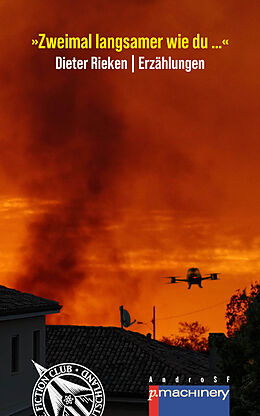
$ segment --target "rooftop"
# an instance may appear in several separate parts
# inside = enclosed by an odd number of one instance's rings
[[[160,341],[150,340],[142,334],[115,327],[92,327],[86,326],[48,325],[46,334],[47,344],[46,359],[47,368],[59,363],[70,362],[82,364],[93,371],[100,379],[106,392],[111,396],[126,396],[143,397],[147,391],[150,375],[155,383],[161,384],[162,377],[166,378],[167,384],[173,384],[175,376],[204,376],[208,374],[209,366],[209,360],[207,355],[181,348],[170,346]]]
[[[24,293],[17,290],[8,288],[0,285],[0,317],[12,315],[16,315],[41,312],[56,311],[58,312],[62,307],[58,302],[33,295],[34,294]]]

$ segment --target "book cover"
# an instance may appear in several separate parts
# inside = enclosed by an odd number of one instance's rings
[[[202,415],[215,412],[224,416],[259,415],[259,297],[258,293],[259,251],[259,98],[257,39],[259,6],[257,2],[205,1],[186,0],[78,1],[1,0],[0,114],[1,118],[0,162],[0,266],[0,330],[1,344],[0,375],[0,416],[17,415],[146,415],[190,414],[193,408]]]

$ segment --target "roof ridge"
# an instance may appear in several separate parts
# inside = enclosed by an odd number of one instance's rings
[[[150,339],[152,340],[145,339],[146,337],[145,335],[134,331],[124,330],[124,332],[119,331],[122,338],[125,334],[132,343],[140,347],[143,352],[150,355],[157,360],[162,364],[170,368],[174,371],[176,371],[176,364],[173,361],[175,357],[170,353],[183,353],[188,361],[195,357],[200,357],[201,359],[205,359],[205,355],[196,351],[190,350],[180,347],[171,346],[161,341]],[[164,349],[164,354],[161,348],[159,352],[158,348],[159,346]],[[148,350],[144,347],[148,346]],[[142,342],[137,342],[140,340]]]
[[[141,349],[144,353],[150,355],[157,360],[161,362],[161,364],[165,365],[174,370],[176,369],[176,365],[168,359],[170,358],[174,359],[174,357],[168,357],[173,353],[184,353],[187,359],[192,358],[191,356],[199,355],[201,358],[205,358],[203,354],[183,348],[179,347],[171,346],[161,341],[150,339],[152,340],[148,340],[144,334],[135,331],[131,331],[118,327],[110,326],[106,326],[98,325],[100,326],[77,325],[47,325],[47,327],[67,328],[65,327],[84,329],[82,328],[96,329],[111,330],[117,333],[122,339],[127,338],[128,342],[135,345]],[[164,348],[164,353],[168,356],[162,355],[162,350],[158,351],[158,347]]]
[[[204,358],[204,354],[200,353],[200,352],[187,349],[182,347],[174,346],[170,345],[159,340],[153,340],[155,339],[148,340],[146,335],[137,331],[133,331],[127,330],[126,329],[115,326],[92,325],[88,325],[66,324],[48,324],[47,327],[66,327],[89,328],[102,328],[106,330],[114,330],[118,332],[122,336],[127,336],[136,342],[138,337],[141,341],[145,342],[149,345],[156,344],[163,345],[164,348],[170,350],[177,352],[185,352],[199,355]]]
[[[11,316],[25,314],[25,313],[46,312],[55,313],[61,309],[62,307],[58,301],[46,298],[30,293],[25,292],[2,285],[0,285],[0,316]]]
[[[145,335],[137,332],[124,330],[126,331],[123,334],[121,331],[121,336],[127,335],[127,336],[131,341],[133,343],[141,348],[143,352],[148,353],[151,355],[159,361],[164,365],[166,365],[169,367],[173,370],[175,370],[173,363],[172,363],[160,354],[160,351],[157,350],[152,347],[157,347],[153,344],[157,343],[162,347],[169,350],[171,348],[176,351],[176,350],[174,346],[170,346],[165,343],[161,341],[150,339],[152,340],[148,340]],[[183,351],[183,349],[178,347],[178,351]],[[147,347],[146,346],[151,347],[148,351],[145,347]],[[137,333],[140,337],[138,340],[136,336]],[[139,340],[140,339],[141,342],[138,342]]]
[[[158,360],[163,364],[168,366],[172,369],[173,369],[172,365],[164,359],[162,359],[162,356],[151,349],[150,348],[148,352],[145,348],[145,344],[143,343],[137,342],[139,341],[135,335],[136,334],[140,335],[144,337],[143,341],[145,341],[145,337],[148,347],[151,346],[151,342],[154,340],[148,340],[145,335],[137,332],[124,330],[126,332],[122,332],[120,333],[121,337],[125,336],[126,335],[131,342],[139,347],[140,347],[143,352],[148,353]],[[134,336],[132,335],[133,333],[134,335]]]
[[[41,296],[33,294],[34,293],[26,292],[17,289],[6,287],[8,286],[0,285],[0,289],[3,288],[3,289],[7,289],[9,291],[15,292],[19,294],[32,296],[32,297],[45,300],[51,302],[59,304],[59,301],[58,301]]]
[[[121,394],[125,393],[142,395],[147,394],[149,376],[158,381],[165,377],[169,383],[172,383],[177,375],[181,377],[190,376],[199,376],[208,374],[208,358],[200,359],[191,352],[181,351],[160,341],[148,340],[143,334],[114,327],[75,325],[47,325],[46,332],[46,363],[50,366],[63,362],[77,362],[87,366],[99,377],[109,394]]]

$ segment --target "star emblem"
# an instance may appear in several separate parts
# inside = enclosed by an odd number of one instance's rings
[[[75,402],[75,397],[71,394],[65,394],[62,400],[63,404],[66,406],[72,406]]]

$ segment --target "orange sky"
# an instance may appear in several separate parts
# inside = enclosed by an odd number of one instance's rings
[[[237,288],[243,288],[258,278],[259,267],[260,221],[258,211],[260,205],[259,132],[259,88],[256,37],[258,30],[257,13],[259,6],[254,0],[249,6],[242,0],[236,2],[226,1],[134,1],[123,4],[119,1],[73,2],[68,1],[45,3],[38,1],[1,1],[0,114],[1,119],[0,164],[1,195],[0,200],[0,271],[2,284],[59,300],[64,306],[59,322],[92,325],[118,325],[119,307],[123,303],[134,318],[149,323],[144,326],[133,325],[132,330],[149,331],[153,304],[157,307],[157,335],[162,336],[176,332],[179,320],[198,320],[215,332],[225,330],[225,303]],[[191,36],[199,32],[217,44],[223,39],[230,39],[230,47],[221,50],[162,52],[177,57],[206,59],[206,71],[188,73],[182,72],[145,71],[136,73],[109,71],[55,71],[53,65],[55,52],[37,50],[29,44],[39,31],[54,35],[72,34],[82,36],[89,32],[121,36],[147,35],[168,36],[180,33]],[[184,275],[191,266],[199,267],[202,273],[222,272],[221,281],[205,282],[203,291],[195,286],[189,292],[185,285],[167,286],[160,277],[167,275]],[[85,51],[61,55],[85,57]],[[213,306],[217,307],[189,314]]]

